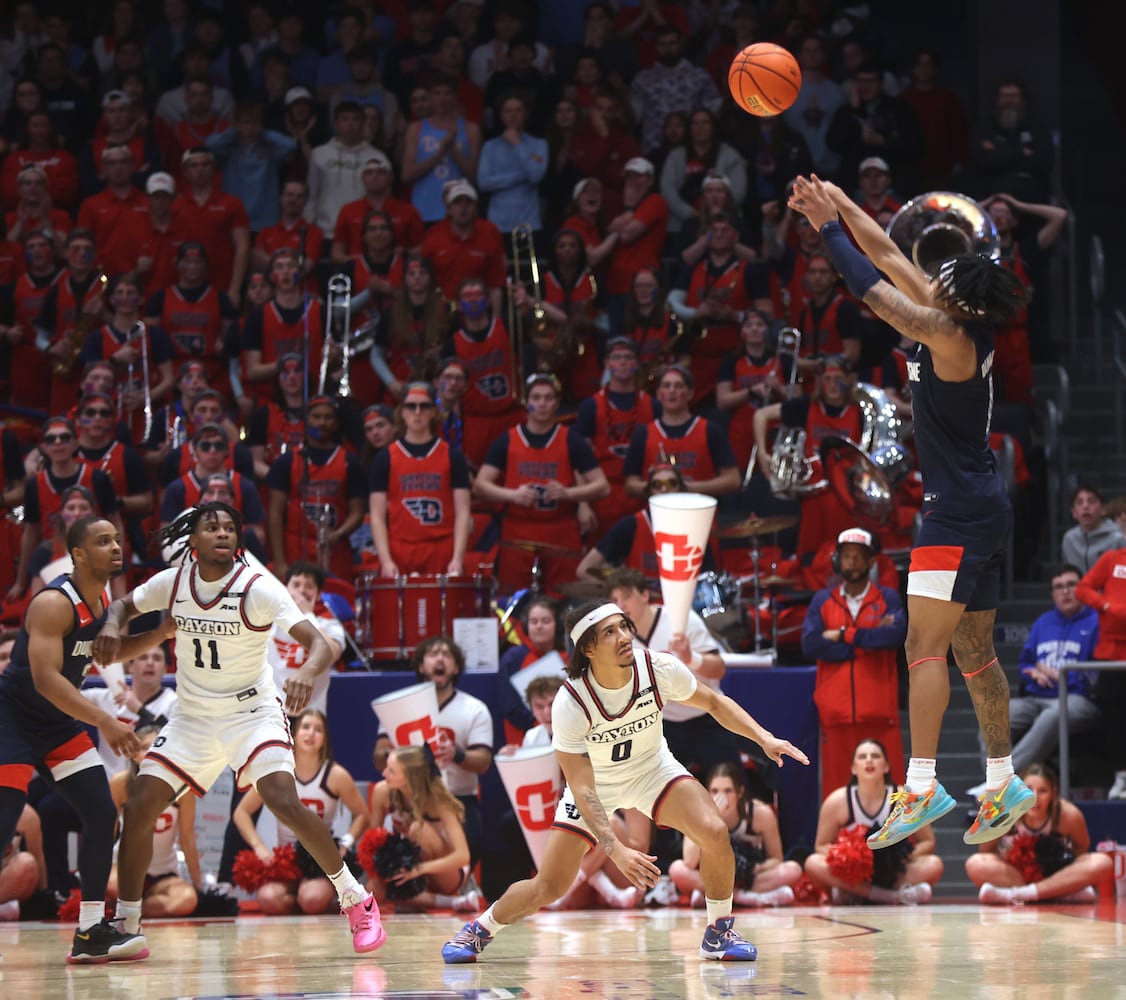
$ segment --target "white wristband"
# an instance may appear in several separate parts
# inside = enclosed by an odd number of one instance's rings
[[[345,850],[349,850],[355,845],[355,837],[349,832],[345,832],[339,839],[339,843]]]
[[[689,665],[691,669],[696,670],[702,666],[704,659],[702,654],[693,650],[690,658]]]

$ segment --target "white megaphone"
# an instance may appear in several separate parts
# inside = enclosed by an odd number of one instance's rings
[[[654,540],[663,605],[673,633],[685,631],[717,504],[716,498],[697,493],[672,493],[652,496],[649,500],[650,515]]]

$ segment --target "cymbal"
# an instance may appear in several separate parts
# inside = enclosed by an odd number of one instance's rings
[[[753,517],[721,529],[717,530],[716,535],[721,538],[737,538],[758,537],[784,530],[796,524],[799,519],[795,516],[782,515],[762,518]]]
[[[504,539],[498,543],[502,547],[518,549],[535,554],[540,554],[561,557],[571,557],[580,558],[582,553],[551,542],[534,540],[512,539]]]
[[[596,577],[601,581],[607,580],[620,566],[609,564],[601,564],[603,565],[588,567],[585,571],[588,575]]]
[[[559,584],[557,589],[567,597],[579,601],[586,601],[602,599],[606,596],[606,588],[602,583],[583,580],[576,581]]]
[[[786,587],[796,587],[800,586],[800,581],[778,575],[770,575],[759,579],[759,584],[760,588],[770,589]]]

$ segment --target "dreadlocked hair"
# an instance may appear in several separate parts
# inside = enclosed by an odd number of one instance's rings
[[[981,318],[997,325],[1002,325],[1017,315],[1027,303],[1028,295],[1025,286],[1013,273],[990,258],[979,254],[965,253],[943,262],[939,272],[941,279],[938,283],[936,298],[949,308]]]
[[[199,505],[181,515],[156,534],[156,539],[160,548],[169,550],[173,555],[173,559],[179,559],[190,546],[188,539],[205,519],[216,518],[221,512],[230,516],[235,526],[236,536],[236,559],[243,561],[244,539],[244,522],[242,514],[232,506],[222,501],[211,501]]]

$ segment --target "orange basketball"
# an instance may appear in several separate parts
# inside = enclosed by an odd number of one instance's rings
[[[767,116],[779,114],[791,106],[798,96],[802,83],[801,71],[795,58],[788,50],[776,44],[763,42],[749,45],[736,55],[729,70],[729,87],[736,102],[749,113],[756,116]]]

